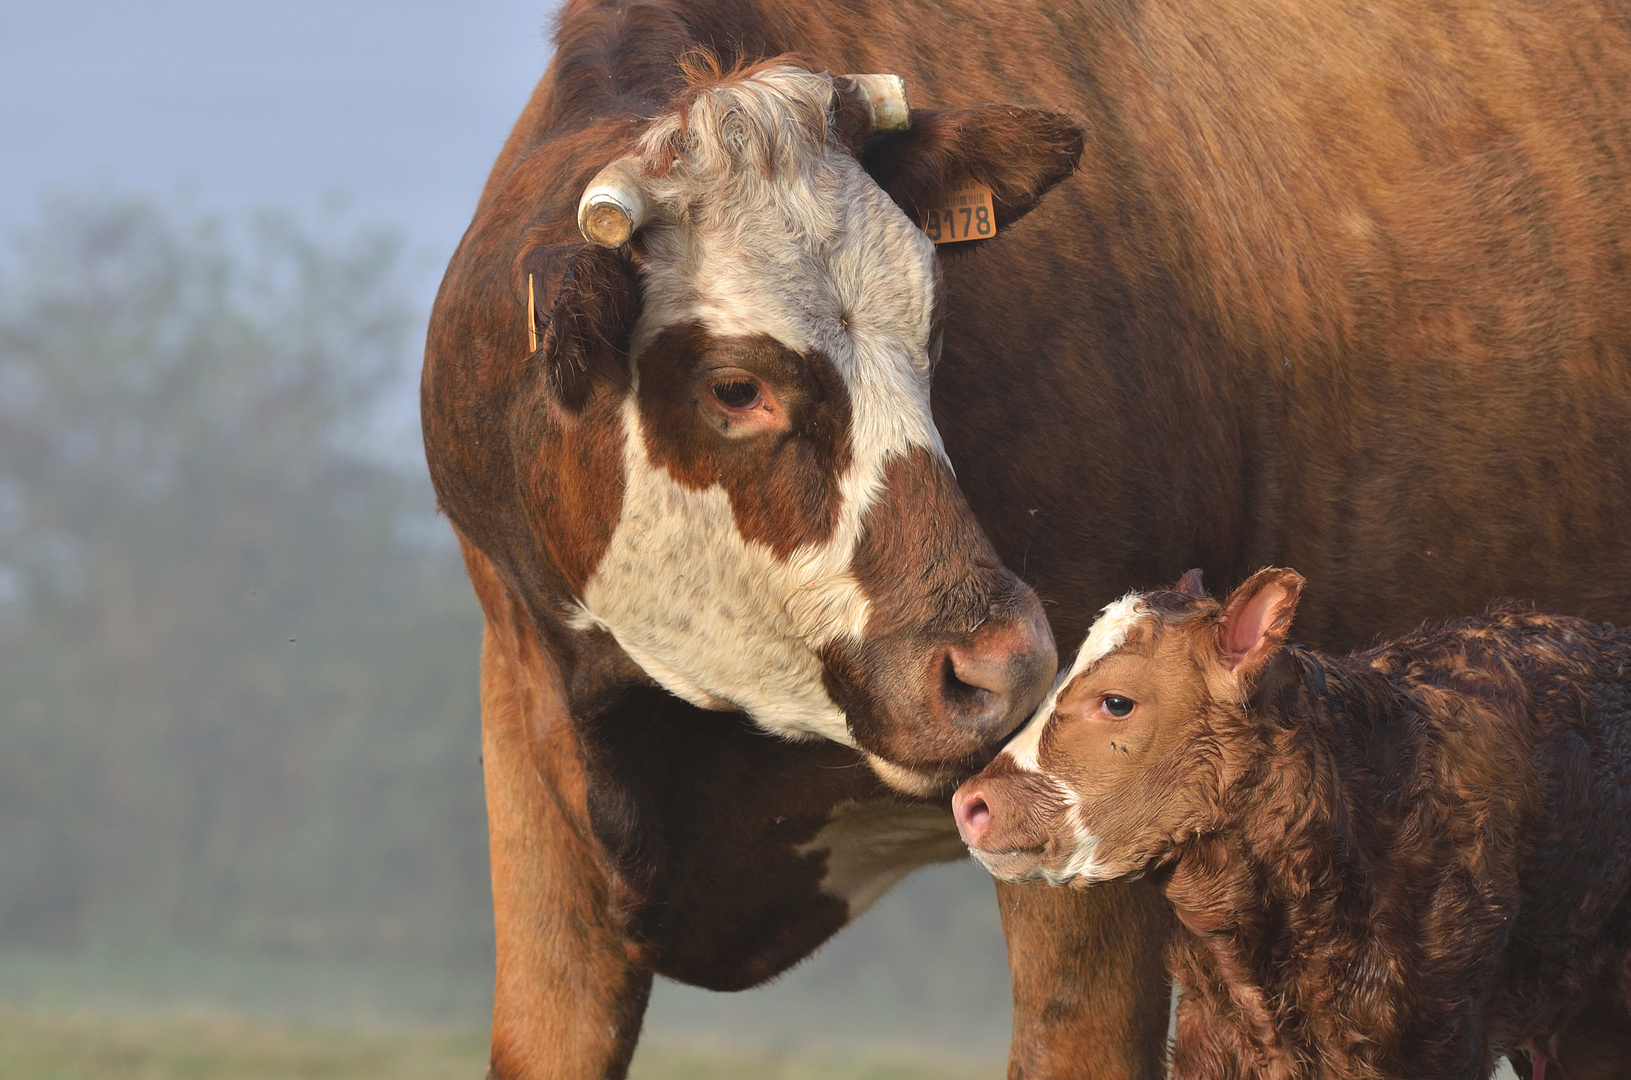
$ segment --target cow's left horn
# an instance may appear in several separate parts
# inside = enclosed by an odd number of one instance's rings
[[[622,245],[644,224],[650,214],[650,200],[643,186],[638,159],[632,156],[618,159],[601,170],[591,181],[580,200],[577,218],[580,233],[591,243],[614,248]]]
[[[889,74],[860,74],[847,76],[867,100],[872,110],[871,133],[879,133],[906,130],[909,126],[909,112],[904,83],[900,76]]]

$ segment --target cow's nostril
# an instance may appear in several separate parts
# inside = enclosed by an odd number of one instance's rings
[[[942,657],[940,691],[943,702],[961,712],[979,712],[987,708],[996,690],[967,680],[963,677],[968,672],[959,670],[958,657],[954,650],[948,650]]]

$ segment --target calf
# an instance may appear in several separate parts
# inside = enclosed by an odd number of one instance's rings
[[[1000,879],[1082,887],[1151,875],[1174,905],[1181,927],[1168,956],[1181,990],[1174,1077],[1472,1078],[1489,1076],[1496,1053],[1511,1053],[1520,1072],[1580,1079],[1631,1076],[1631,630],[1513,609],[1452,621],[1350,657],[1323,656],[1284,642],[1304,580],[1289,569],[1263,569],[1221,604],[1206,595],[1194,570],[1171,590],[1129,595],[1105,608],[1051,697],[991,764],[957,791],[953,809],[968,847]]]

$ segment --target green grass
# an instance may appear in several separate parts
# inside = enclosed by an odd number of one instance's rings
[[[488,1046],[484,1033],[325,1027],[194,1012],[112,1015],[83,1012],[48,1012],[0,1008],[0,1076],[7,1080],[456,1080],[482,1080]],[[996,1080],[1001,1066],[974,1067],[956,1062],[925,1062],[914,1055],[769,1053],[643,1045],[635,1060],[630,1080]]]
[[[486,1039],[479,1033],[397,1032],[311,1028],[197,1013],[114,1017],[97,1015],[0,1011],[0,1077],[10,1080],[356,1080],[386,1078],[405,1080],[480,1080],[485,1071]]]
[[[637,1054],[630,1072],[630,1080],[997,1080],[1006,1074],[1003,1065],[973,1066],[952,1061],[925,1061],[916,1055],[877,1054],[809,1055],[802,1053],[771,1054],[679,1049],[644,1044]]]

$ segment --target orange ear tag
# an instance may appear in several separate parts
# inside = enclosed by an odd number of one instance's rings
[[[923,214],[922,227],[927,236],[937,245],[972,240],[987,239],[997,235],[992,190],[985,184],[969,179],[957,183],[941,193]]]

